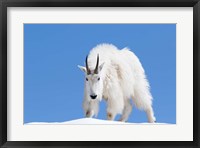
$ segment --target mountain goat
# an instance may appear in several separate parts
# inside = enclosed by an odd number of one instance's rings
[[[83,106],[86,117],[90,117],[97,116],[99,107],[99,103],[102,99],[102,98],[106,100],[107,104],[107,120],[114,120],[117,114],[121,114],[120,121],[126,122],[132,110],[131,97],[133,102],[136,107],[145,111],[147,115],[148,122],[153,123],[155,122],[154,112],[152,106],[152,98],[151,94],[149,90],[149,84],[146,78],[144,70],[139,60],[134,53],[127,48],[120,50],[112,44],[100,44],[93,48],[90,52],[85,61],[86,67],[78,66],[85,74],[85,82],[84,95]]]

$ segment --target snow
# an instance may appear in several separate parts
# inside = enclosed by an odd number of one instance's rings
[[[153,124],[151,123],[129,123],[127,122],[113,121],[104,120],[92,118],[80,118],[82,119],[70,120],[72,121],[58,122],[34,122],[26,123],[27,126],[27,124],[30,125],[37,125],[44,124],[53,125],[57,124],[64,125],[71,124],[75,125],[74,124],[81,125],[88,124],[86,125],[90,124],[89,125],[95,124],[94,125],[102,124],[100,125],[104,124],[108,125],[109,124],[113,125],[114,124],[123,125],[138,124]],[[155,124],[167,124],[165,123],[152,123]]]

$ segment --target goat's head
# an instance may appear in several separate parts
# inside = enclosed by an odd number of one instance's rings
[[[96,99],[101,100],[102,96],[103,88],[103,79],[101,77],[101,71],[103,67],[104,63],[99,66],[99,55],[97,55],[97,59],[95,69],[93,70],[90,69],[88,65],[88,56],[87,56],[85,61],[86,67],[81,66],[77,66],[85,73],[85,88],[86,94],[84,94],[88,96],[85,96],[91,99]]]

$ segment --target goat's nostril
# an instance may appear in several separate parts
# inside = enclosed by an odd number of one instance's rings
[[[94,99],[98,96],[96,95],[90,95],[91,98]]]

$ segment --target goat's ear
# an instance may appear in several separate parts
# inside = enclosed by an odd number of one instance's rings
[[[78,69],[79,68],[84,72],[86,73],[86,68],[82,66],[78,65]]]
[[[104,63],[102,63],[99,67],[99,71],[101,71],[104,65]]]

